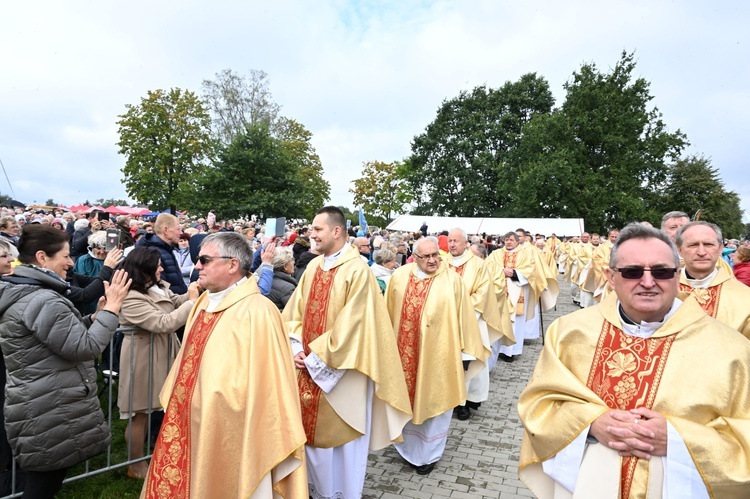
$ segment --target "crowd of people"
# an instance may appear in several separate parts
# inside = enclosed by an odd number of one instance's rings
[[[640,222],[600,235],[585,232],[571,236],[532,234],[522,228],[501,235],[469,234],[459,227],[433,234],[425,223],[417,232],[367,231],[348,226],[341,209],[325,206],[309,224],[288,225],[280,238],[254,220],[218,221],[212,212],[200,219],[163,213],[151,221],[96,211],[44,214],[2,209],[0,219],[0,346],[7,371],[2,465],[7,469],[13,454],[25,480],[24,497],[53,497],[71,466],[101,452],[111,440],[97,398],[95,363],[119,373],[118,410],[127,423],[128,477],[144,480],[145,497],[290,497],[344,498],[361,497],[369,451],[392,445],[417,475],[429,475],[443,454],[452,419],[469,421],[490,395],[490,375],[499,360],[510,364],[523,354],[524,341],[540,338],[543,316],[559,298],[559,275],[582,310],[557,320],[550,329],[537,368],[518,404],[525,431],[520,464],[521,476],[538,497],[560,497],[597,490],[596,497],[633,497],[651,488],[689,491],[695,497],[733,497],[750,486],[750,468],[743,462],[723,469],[714,462],[742,451],[750,437],[748,391],[735,393],[750,371],[750,243],[724,240],[720,228],[677,211],[665,214],[660,231]],[[715,347],[729,363],[720,369],[686,358]],[[116,327],[127,328],[113,352],[107,351]],[[150,463],[147,459],[148,432],[158,436]]]

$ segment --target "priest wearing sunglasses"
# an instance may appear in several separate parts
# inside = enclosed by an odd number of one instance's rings
[[[750,486],[750,462],[744,458],[750,450],[750,343],[733,329],[707,315],[693,296],[677,299],[679,280],[679,255],[670,238],[659,230],[633,223],[622,230],[611,254],[607,277],[614,291],[601,304],[561,317],[550,326],[542,353],[529,383],[519,399],[518,411],[525,428],[518,475],[541,498],[575,497],[620,498],[662,497],[667,498],[746,497]],[[705,362],[707,352],[711,352],[712,362]]]

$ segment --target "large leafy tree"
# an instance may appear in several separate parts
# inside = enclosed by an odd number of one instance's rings
[[[725,236],[730,237],[738,237],[744,234],[744,227],[739,197],[735,192],[726,190],[716,168],[712,167],[709,159],[701,156],[689,156],[678,161],[669,167],[667,185],[663,192],[660,211],[663,213],[675,210],[683,211],[687,213],[697,213],[700,209],[700,219],[710,221],[720,226]]]
[[[518,144],[523,126],[535,115],[549,113],[554,102],[547,80],[532,73],[524,75],[516,82],[507,82],[496,90],[482,85],[469,92],[461,92],[457,97],[443,102],[434,121],[428,125],[424,133],[414,138],[412,145],[412,155],[404,171],[405,176],[415,197],[415,213],[461,216],[491,216],[501,214],[508,202],[508,194],[501,173],[509,154]]]
[[[119,153],[127,157],[122,171],[125,178],[125,187],[129,196],[157,210],[168,208],[175,210],[186,203],[192,192],[191,182],[203,167],[203,161],[209,156],[212,149],[209,113],[203,102],[192,92],[175,88],[168,91],[161,90],[149,91],[138,105],[126,105],[126,113],[119,116]]]
[[[500,186],[510,193],[511,202],[505,214],[509,216],[533,216],[546,217],[563,216],[584,218],[588,229],[602,231],[609,227],[622,226],[629,221],[658,218],[659,194],[667,179],[668,165],[677,160],[688,140],[680,131],[669,132],[657,108],[648,108],[652,97],[649,90],[649,82],[633,75],[636,66],[632,54],[623,53],[615,67],[607,73],[600,72],[594,64],[584,64],[565,86],[566,98],[561,108],[546,116],[535,116],[524,129],[520,144],[503,172],[504,181]]]
[[[354,196],[354,204],[362,208],[368,218],[368,222],[377,224],[386,225],[391,222],[393,214],[404,212],[404,197],[405,182],[400,173],[403,163],[397,162],[388,163],[377,161],[363,163],[362,176],[353,181],[354,188],[349,190]]]
[[[323,178],[323,168],[319,157],[311,143],[312,135],[303,125],[294,120],[282,117],[278,121],[276,127],[276,133],[280,141],[280,145],[287,155],[295,171],[295,175],[299,184],[299,192],[294,194],[301,208],[302,218],[312,221],[316,211],[325,205],[330,197],[330,183]]]
[[[95,204],[106,207],[114,205],[115,206],[129,206],[130,203],[127,200],[114,198],[104,199],[106,198],[100,198],[95,201]]]
[[[273,101],[268,76],[265,72],[258,70],[251,70],[249,76],[240,75],[229,69],[225,69],[215,75],[215,80],[204,80],[202,85],[204,98],[210,108],[213,118],[213,129],[216,137],[225,145],[232,143],[236,136],[245,132],[249,126],[260,125],[265,125],[272,129],[278,118],[280,106]]]
[[[212,208],[219,218],[235,218],[263,213],[269,217],[303,218],[303,214],[299,196],[301,183],[291,157],[282,146],[280,141],[272,136],[267,125],[260,124],[246,128],[246,132],[237,135],[230,144],[219,149],[215,163],[209,167],[197,182],[197,192],[191,201],[189,208],[199,212],[205,212]]]

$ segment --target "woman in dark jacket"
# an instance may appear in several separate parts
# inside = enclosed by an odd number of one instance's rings
[[[0,279],[0,346],[7,371],[7,384],[4,408],[7,435],[18,464],[28,474],[23,497],[53,497],[60,487],[68,468],[104,451],[111,440],[98,398],[94,360],[109,342],[118,325],[118,314],[130,284],[124,271],[116,271],[105,293],[106,300],[95,315],[83,318],[64,294],[69,289],[64,277],[72,264],[67,233],[46,225],[31,225],[24,229],[18,245],[20,265],[15,268],[13,275]]]
[[[294,262],[292,254],[288,247],[283,248],[277,248],[273,261],[274,270],[271,291],[268,298],[282,311],[297,286],[298,282],[292,275],[294,272]]]

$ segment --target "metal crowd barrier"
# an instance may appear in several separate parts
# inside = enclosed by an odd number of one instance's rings
[[[96,369],[102,373],[102,385],[98,393],[100,398],[106,392],[106,402],[102,406],[111,433],[113,408],[119,411],[113,398],[113,388],[120,378],[119,373],[111,369],[114,364],[115,336],[119,333],[131,337],[130,346],[130,362],[128,367],[130,374],[130,379],[133,380],[135,358],[134,353],[135,342],[131,339],[136,332],[150,335],[149,348],[148,377],[148,414],[155,412],[151,406],[153,391],[154,341],[155,333],[147,333],[138,327],[122,327],[117,329],[110,341],[109,348],[109,369],[102,369],[99,364]],[[146,454],[143,458],[131,459],[131,448],[127,447],[127,460],[120,462],[113,462],[112,455],[112,442],[103,453],[106,457],[106,466],[92,469],[91,460],[100,457],[96,456],[85,461],[83,472],[71,475],[70,470],[63,484],[69,483],[119,469],[151,458],[151,425],[149,416],[145,442]],[[0,497],[0,499],[21,497],[24,490],[16,490],[16,476],[17,470],[14,456],[12,461],[11,474],[11,494]],[[170,333],[168,337],[168,370],[171,369],[172,351],[179,346],[173,344],[174,335]],[[131,381],[129,396],[129,405],[132,409],[133,393],[134,389]],[[128,418],[130,433],[128,441],[132,441],[132,412]],[[121,373],[124,366],[120,365],[119,368]],[[159,407],[159,412],[163,409]],[[73,467],[77,468],[80,464]]]

